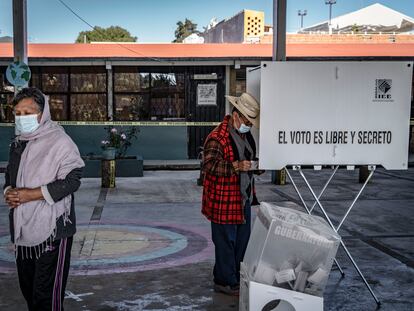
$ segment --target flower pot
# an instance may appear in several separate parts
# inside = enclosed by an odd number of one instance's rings
[[[104,149],[103,148],[102,157],[103,159],[107,160],[111,160],[115,159],[116,155],[116,153],[117,149],[113,147],[108,147]]]

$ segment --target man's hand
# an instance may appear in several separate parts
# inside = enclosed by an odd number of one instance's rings
[[[239,171],[243,171],[245,172],[250,170],[251,168],[251,161],[245,160],[241,161],[238,162]]]
[[[20,201],[17,190],[15,188],[11,188],[7,190],[4,196],[6,202],[10,208],[15,208],[19,206],[20,205]]]

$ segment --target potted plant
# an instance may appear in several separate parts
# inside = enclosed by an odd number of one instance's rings
[[[111,160],[125,156],[128,149],[132,144],[132,139],[136,139],[139,131],[137,127],[132,127],[126,131],[121,131],[114,127],[104,127],[107,132],[107,138],[101,141],[101,147],[103,150],[102,155],[103,159],[107,160]]]

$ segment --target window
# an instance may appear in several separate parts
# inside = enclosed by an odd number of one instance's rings
[[[52,119],[58,121],[107,121],[107,77],[105,67],[32,67],[32,74],[31,85],[40,88],[49,98],[49,103]]]
[[[106,93],[106,72],[103,70],[94,69],[92,73],[89,68],[83,68],[72,68],[70,76],[70,82],[71,92],[77,93],[81,92],[86,93],[94,93],[98,92],[102,93]]]
[[[85,121],[107,121],[106,96],[101,94],[72,94],[70,97],[70,120]]]
[[[149,120],[150,116],[149,94],[116,94],[115,97],[115,112],[116,120],[130,121]]]
[[[41,86],[42,90],[45,94],[48,93],[67,93],[68,89],[68,72],[66,68],[52,67],[53,68],[48,68],[42,69],[41,78]]]
[[[68,111],[67,106],[68,108],[67,96],[65,95],[49,95],[49,103],[51,115],[53,120],[57,121],[68,120]]]
[[[138,72],[137,67],[123,67],[119,69],[114,68],[114,119],[120,121],[132,121],[149,120],[150,116],[150,103],[149,99],[150,95],[150,73],[146,72]]]
[[[104,121],[108,120],[107,107],[107,77],[105,67],[73,67],[70,71],[70,120],[83,121]]]
[[[12,86],[7,82],[5,73],[6,69],[7,68],[3,67],[1,68],[0,69],[0,122],[14,122],[13,107],[12,108],[11,102],[13,98],[14,92],[14,87]]]
[[[69,71],[67,67],[31,67],[32,72],[31,85],[40,89],[49,97],[49,105],[52,119],[57,121],[68,120],[68,91]]]
[[[150,85],[150,73],[139,73],[132,69],[132,72],[115,72],[115,77],[114,92],[130,92],[145,91],[149,89]]]
[[[184,74],[180,73],[151,73],[151,120],[167,120],[184,119]]]
[[[177,120],[181,120],[185,118],[185,76],[184,72],[171,72],[164,68],[158,69],[131,67],[118,67],[114,69],[114,114],[115,120],[123,121]]]

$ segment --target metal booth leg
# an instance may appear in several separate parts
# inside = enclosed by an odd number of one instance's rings
[[[375,171],[375,166],[371,167],[370,168],[370,173],[369,175],[365,181],[362,187],[355,198],[345,214],[336,229],[336,231],[339,231],[344,221],[345,221],[349,214],[356,202],[359,198],[366,186],[372,177]]]
[[[381,303],[371,288],[355,261],[342,240],[342,238],[340,243],[354,267],[365,284],[371,294],[378,305],[382,304]],[[326,212],[315,193],[309,183],[302,170],[300,169],[299,168],[299,172],[301,176],[305,182],[312,195],[316,201],[319,206],[319,207],[324,215],[325,218],[334,231],[337,232],[337,230],[334,226]],[[352,205],[348,210],[346,215],[347,217],[349,213],[356,201],[355,199]],[[361,190],[358,194],[356,199],[359,197],[362,192]],[[369,179],[367,179],[367,180],[363,187],[365,187]],[[341,226],[342,224],[345,219],[344,218],[341,222]],[[373,172],[373,170],[370,175],[372,178]],[[340,226],[337,227],[340,228]]]
[[[325,184],[318,197],[319,201],[328,186],[336,173],[339,167],[339,165],[337,165],[334,170],[327,182]],[[310,210],[310,212],[311,214],[314,208],[317,204],[317,202],[315,201]]]
[[[286,167],[285,169],[286,173],[288,176],[294,187],[294,188],[298,195],[303,205],[303,206],[309,215],[311,215],[311,209],[310,211],[300,192],[288,169]],[[334,262],[335,264],[338,268],[340,272],[342,277],[346,276],[343,270],[338,262],[336,258],[334,258]],[[323,191],[324,191],[332,178],[336,172],[336,171],[338,167],[337,167],[328,182],[325,186]],[[324,193],[322,192],[321,192],[320,196]]]

